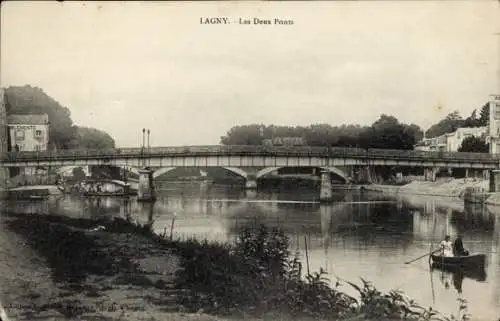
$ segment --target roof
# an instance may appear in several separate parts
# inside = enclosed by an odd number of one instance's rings
[[[12,124],[35,125],[37,125],[48,124],[49,120],[47,114],[12,114],[7,116],[7,122],[9,125]]]

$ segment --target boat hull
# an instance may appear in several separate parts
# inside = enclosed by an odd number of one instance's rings
[[[481,267],[477,268],[469,268],[456,265],[448,265],[448,266],[440,264],[432,263],[431,268],[433,270],[437,270],[452,273],[452,274],[478,281],[479,282],[483,282],[486,280],[487,276],[485,269]]]
[[[431,258],[434,264],[442,266],[452,267],[475,268],[480,269],[485,267],[486,260],[486,256],[483,254],[478,254],[474,255],[453,257],[443,257],[439,255],[431,255]]]

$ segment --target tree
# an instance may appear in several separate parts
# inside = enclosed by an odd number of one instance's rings
[[[399,122],[395,117],[387,115],[380,115],[382,116],[369,127],[354,125],[344,125],[335,127],[328,124],[313,124],[306,127],[300,126],[277,126],[273,125],[267,126],[254,124],[241,126],[235,126],[228,131],[225,136],[221,137],[221,143],[227,145],[261,145],[263,140],[275,137],[302,137],[308,146],[329,146],[352,147],[377,148],[404,149],[412,149],[416,142],[423,137],[423,132],[421,128],[414,124],[407,125]]]
[[[115,143],[112,137],[103,131],[87,127],[79,127],[74,125],[71,116],[70,110],[62,105],[39,88],[26,85],[17,87],[8,87],[5,91],[5,101],[7,114],[37,114],[44,113],[48,115],[50,124],[49,129],[49,145],[59,149],[82,148],[90,148],[94,149],[105,148],[113,148]]]
[[[486,103],[481,109],[480,113],[479,122],[480,126],[485,126],[488,124],[489,120],[489,116],[490,112],[489,107],[489,103]]]
[[[27,85],[16,87],[9,87],[5,89],[7,114],[23,114],[44,113],[48,115],[50,124],[49,131],[49,144],[60,149],[72,148],[73,139],[75,134],[75,128],[72,120],[70,116],[70,110],[59,103],[39,88]]]
[[[360,138],[360,146],[367,148],[398,149],[403,149],[412,150],[417,141],[417,137],[422,137],[422,130],[417,126],[413,124],[411,125],[407,125],[400,123],[395,117],[382,114],[379,119],[372,124],[372,126],[363,132]]]
[[[77,126],[79,127],[76,127],[75,144],[78,148],[87,149],[110,149],[115,147],[115,141],[110,135],[103,131],[93,128]]]
[[[261,135],[261,129],[262,125],[255,124],[248,125],[236,126],[230,129],[225,136],[221,137],[221,143],[225,145],[261,145],[263,138]],[[267,128],[267,134],[269,135],[268,130]]]
[[[444,119],[443,119],[429,128],[426,133],[426,137],[430,138],[440,136],[444,134],[454,132],[458,128],[462,126],[463,120],[458,111],[455,111],[447,115]]]
[[[459,152],[466,152],[485,153],[489,153],[489,144],[487,144],[484,138],[480,137],[473,136],[469,136],[463,140],[461,145],[458,149]]]

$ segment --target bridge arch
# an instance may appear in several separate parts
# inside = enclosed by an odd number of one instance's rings
[[[153,178],[156,178],[169,172],[175,169],[177,167],[163,167],[165,168],[160,168],[154,171],[153,174]]]
[[[331,173],[333,173],[342,178],[343,178],[346,183],[350,182],[352,180],[347,173],[346,173],[342,170],[336,167],[320,167],[320,168],[328,171]]]
[[[248,173],[244,170],[240,168],[234,167],[221,167],[240,176],[247,180],[248,177]]]
[[[278,170],[283,167],[267,167],[258,171],[256,176],[257,178],[257,179],[262,177],[274,171]]]
[[[351,179],[347,173],[340,169],[336,167],[318,167],[318,168],[329,171],[330,172],[335,174],[343,179],[347,182],[351,181]],[[267,167],[262,169],[257,172],[257,179],[262,177],[272,172],[281,169],[279,168],[284,168],[287,166],[282,166],[280,167]]]

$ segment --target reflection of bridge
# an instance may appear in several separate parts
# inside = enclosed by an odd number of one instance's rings
[[[250,188],[256,187],[256,179],[283,167],[305,167],[320,168],[340,176],[346,181],[356,173],[365,177],[361,180],[370,180],[370,166],[400,166],[425,167],[426,177],[434,181],[438,168],[456,168],[495,169],[499,168],[500,158],[495,155],[475,153],[454,153],[373,149],[317,147],[302,146],[290,148],[286,147],[251,146],[187,146],[185,147],[158,147],[145,149],[135,148],[104,150],[70,150],[35,152],[19,152],[3,153],[0,164],[1,167],[34,167],[102,165],[132,168],[158,168],[145,176],[146,182],[177,167],[197,167],[201,168],[218,167],[227,169],[243,177],[246,181],[246,186]],[[347,174],[338,167],[349,169]],[[138,174],[145,173],[137,169]]]

